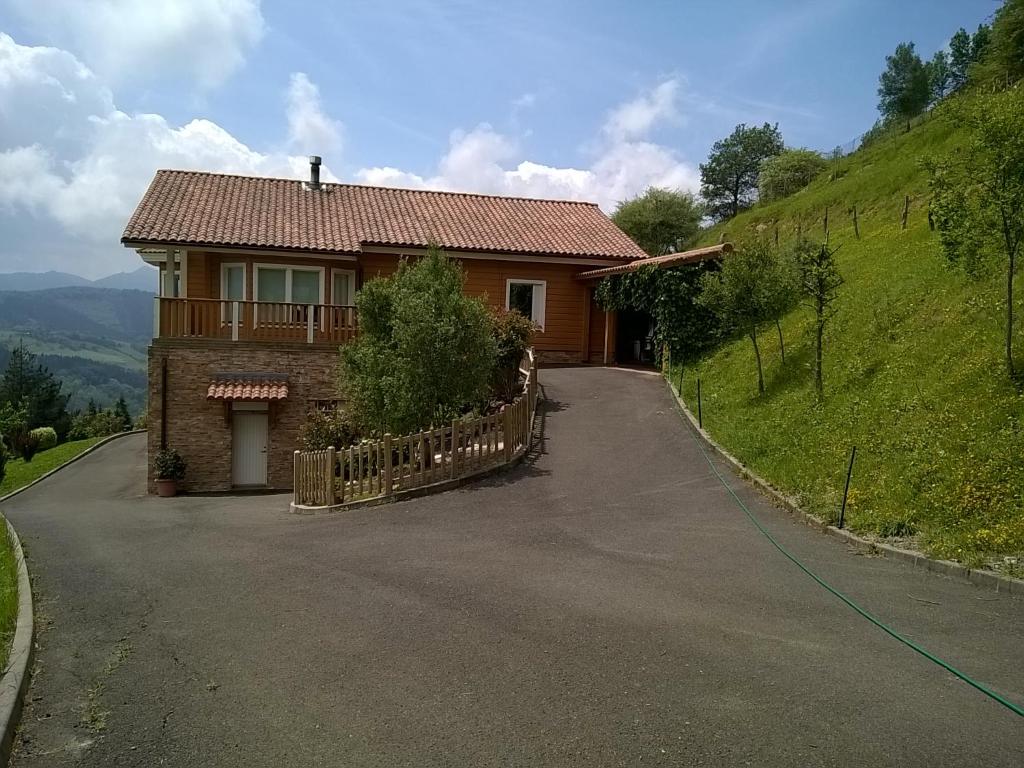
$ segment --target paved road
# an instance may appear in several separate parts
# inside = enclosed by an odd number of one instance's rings
[[[15,766],[767,766],[1019,766],[1024,764],[1024,721],[869,625],[781,557],[743,516],[709,469],[656,377],[618,370],[566,369],[542,372],[548,399],[542,453],[513,473],[444,495],[344,514],[290,517],[284,497],[150,499],[142,496],[144,441],[136,436],[117,441],[5,505],[27,545],[43,625],[36,675]],[[785,516],[731,478],[780,540],[841,588],[906,634],[1016,701],[1024,703],[1024,603],[881,558],[861,556]]]

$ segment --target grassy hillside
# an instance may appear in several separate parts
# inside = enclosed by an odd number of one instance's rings
[[[693,404],[697,375],[702,379],[704,426],[736,455],[776,485],[798,497],[807,510],[831,521],[838,514],[849,451],[856,444],[858,451],[847,515],[849,527],[864,533],[901,538],[931,554],[1024,575],[1024,395],[1006,377],[1001,348],[1005,307],[1002,274],[972,280],[949,268],[927,223],[927,177],[920,165],[921,158],[946,151],[964,139],[955,125],[938,115],[906,134],[890,137],[841,161],[839,179],[822,178],[793,197],[751,210],[705,234],[708,242],[778,235],[782,244],[795,238],[799,229],[820,238],[825,208],[829,208],[831,243],[842,244],[837,258],[845,282],[826,333],[824,372],[827,399],[820,406],[814,398],[812,321],[809,308],[794,310],[782,323],[787,346],[786,363],[782,365],[775,328],[765,328],[760,338],[768,392],[758,398],[753,353],[749,340],[737,339],[684,371],[684,397]],[[912,196],[907,231],[899,225],[906,195]],[[850,208],[857,205],[861,238],[855,238]]]

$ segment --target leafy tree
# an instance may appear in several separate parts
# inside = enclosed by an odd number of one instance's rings
[[[1005,0],[1002,6],[996,11],[986,52],[982,59],[976,59],[972,77],[976,74],[978,81],[1001,85],[1015,82],[1024,77],[1024,0]],[[972,54],[974,41],[972,38]]]
[[[6,441],[9,448],[13,446],[12,440],[15,435],[28,429],[28,410],[26,401],[22,401],[16,404],[9,402],[0,402],[0,442]]]
[[[706,212],[715,219],[722,220],[735,216],[743,209],[750,206],[754,200],[762,163],[767,159],[781,153],[784,149],[784,143],[777,126],[766,123],[760,127],[739,124],[730,136],[715,142],[706,163],[700,165],[702,183],[700,193],[706,205]]]
[[[915,51],[913,43],[900,43],[893,54],[886,57],[886,70],[880,75],[878,93],[880,101],[878,107],[880,112],[887,121],[905,120],[909,131],[911,119],[921,113],[927,107],[930,100],[929,72]]]
[[[0,483],[2,483],[6,475],[6,465],[8,458],[8,452],[3,440],[0,440]]]
[[[780,297],[787,289],[782,285],[783,273],[778,253],[765,241],[759,240],[741,247],[723,260],[720,271],[706,273],[701,280],[701,291],[697,301],[716,314],[725,326],[735,328],[748,336],[753,346],[757,370],[759,395],[765,392],[763,369],[757,336],[761,326],[778,318],[785,302]]]
[[[930,103],[935,104],[942,100],[949,92],[951,83],[951,71],[948,56],[944,50],[938,50],[926,66],[929,79],[929,87]]]
[[[113,409],[114,416],[122,423],[122,431],[129,431],[132,427],[132,419],[128,410],[126,402],[122,394],[117,400]]]
[[[349,447],[357,441],[358,437],[346,413],[340,409],[326,410],[314,409],[308,415],[299,432],[299,441],[305,451],[322,450],[332,446],[337,449]]]
[[[763,161],[758,181],[759,197],[762,201],[770,201],[788,196],[804,188],[828,167],[828,161],[817,152],[807,149],[787,149],[780,153]]]
[[[980,24],[971,39],[971,65],[975,64],[983,60],[988,51],[991,40],[991,30],[988,25]]]
[[[394,276],[368,282],[356,297],[362,331],[356,341],[341,349],[342,371],[341,385],[355,424],[371,434],[411,432],[445,422],[487,401],[496,361],[496,348],[488,309],[481,300],[463,295],[464,276],[461,267],[433,245],[425,257],[414,262],[403,260]]]
[[[650,255],[657,256],[681,250],[697,236],[703,214],[702,208],[691,193],[651,187],[642,194],[630,200],[619,203],[611,217],[614,223]]]
[[[36,356],[25,348],[22,341],[11,353],[8,365],[0,381],[0,403],[24,403],[27,409],[27,429],[42,426],[52,426],[61,437],[66,434],[70,426],[70,419],[66,407],[69,396],[61,393],[62,383],[43,366],[36,362]]]
[[[815,389],[819,399],[823,398],[823,375],[822,370],[824,329],[833,312],[832,308],[843,280],[839,273],[835,259],[835,254],[838,249],[830,249],[827,241],[819,245],[802,238],[795,246],[793,254],[799,274],[799,281],[801,292],[813,309],[815,316]]]
[[[981,272],[986,265],[1001,262],[1005,269],[1006,285],[1005,353],[1007,367],[1011,377],[1016,375],[1013,353],[1014,318],[1014,280],[1021,243],[1024,238],[1024,130],[1024,92],[1013,89],[958,105],[956,118],[970,130],[970,139],[963,149],[930,166],[933,197],[932,208],[943,251],[949,261],[973,275]]]
[[[962,27],[950,39],[950,62],[951,84],[952,90],[958,90],[965,86],[968,80],[968,72],[973,60],[972,55],[971,35]]]

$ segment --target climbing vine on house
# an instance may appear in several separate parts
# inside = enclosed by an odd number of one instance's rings
[[[701,275],[718,267],[712,262],[703,262],[698,264],[662,269],[649,265],[636,270],[604,278],[597,286],[595,297],[602,309],[607,311],[632,310],[647,312],[654,319],[656,355],[660,356],[665,345],[669,349],[672,360],[679,362],[694,359],[712,347],[718,338],[719,324],[714,314],[696,303]]]

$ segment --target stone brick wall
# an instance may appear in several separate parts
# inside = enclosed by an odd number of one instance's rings
[[[312,401],[335,399],[337,390],[338,349],[330,346],[160,339],[155,340],[149,350],[149,380],[148,481],[150,493],[155,492],[152,458],[160,448],[162,409],[160,386],[162,360],[167,359],[166,429],[168,446],[177,449],[189,465],[182,489],[188,491],[225,491],[231,488],[232,424],[224,402],[206,400],[208,384],[216,374],[224,372],[253,372],[286,374],[289,378],[289,398],[270,405],[268,457],[268,487],[276,489],[291,489],[293,453],[298,443],[298,432]]]

